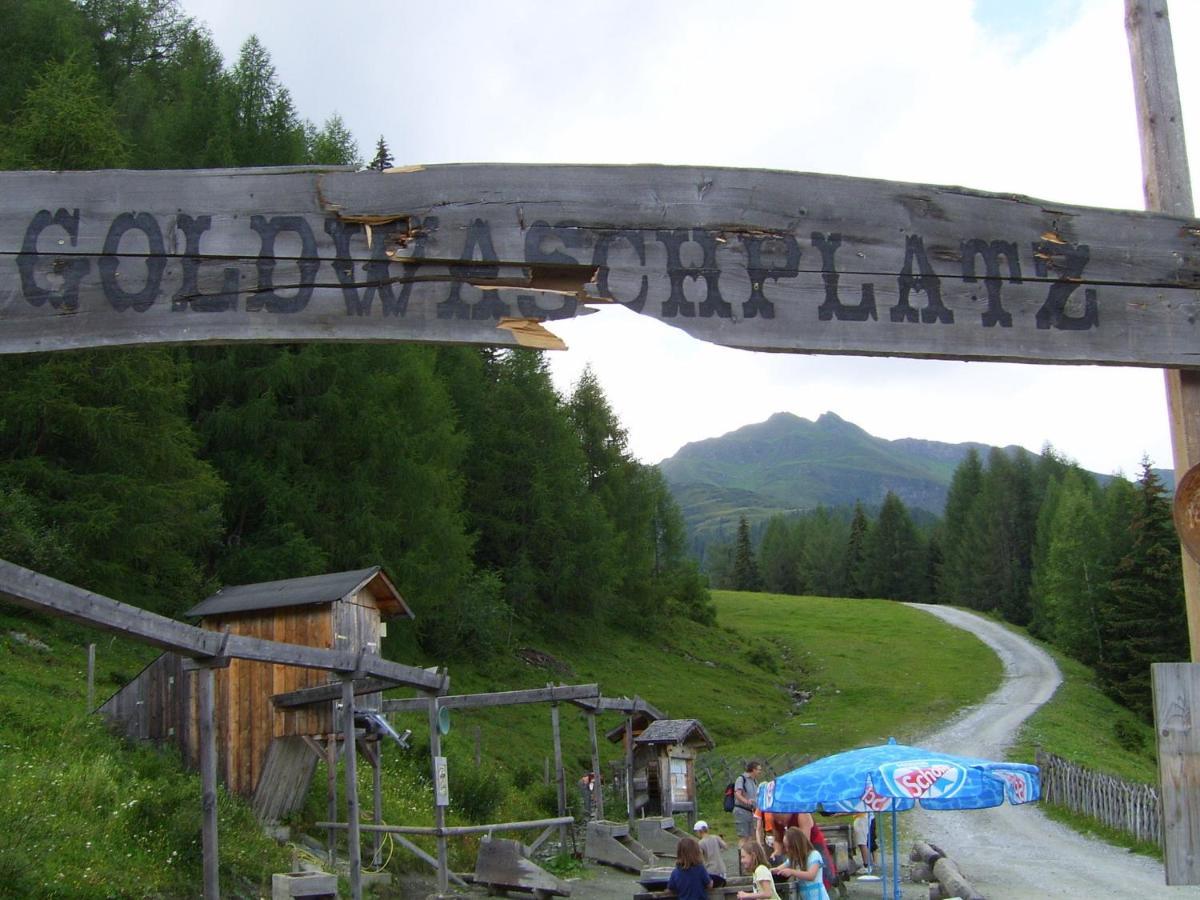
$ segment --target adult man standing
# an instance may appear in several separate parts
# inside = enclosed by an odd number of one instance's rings
[[[756,760],[751,760],[746,763],[745,771],[735,780],[734,807],[733,814],[736,833],[739,839],[754,838],[756,830],[755,813],[758,787],[757,782],[762,770],[762,765]]]

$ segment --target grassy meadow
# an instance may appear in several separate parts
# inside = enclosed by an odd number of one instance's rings
[[[887,740],[910,740],[965,705],[978,702],[1000,683],[1000,661],[977,640],[920,611],[893,602],[714,592],[719,624],[710,628],[685,620],[640,635],[585,626],[553,644],[532,640],[486,660],[457,660],[449,664],[454,694],[596,681],[607,696],[641,696],[672,717],[700,719],[717,745],[705,760],[714,777],[701,790],[702,814],[731,834],[731,818],[719,808],[724,779],[747,757],[764,758],[782,768],[840,750]],[[97,642],[98,704],[136,673],[157,651],[64,623],[0,607],[0,795],[13,799],[0,806],[0,884],[25,896],[99,897],[190,896],[200,878],[198,777],[180,771],[174,755],[126,745],[85,714],[86,644]],[[545,783],[546,761],[552,758],[550,711],[544,704],[477,711],[455,710],[442,748],[450,760],[451,824],[514,820],[555,814],[555,788]],[[1052,752],[1132,778],[1153,780],[1153,742],[1131,751],[1130,727],[1115,728],[1116,708],[1091,687],[1089,671],[1060,658],[1067,681],[1055,701],[1034,719],[1014,754],[1023,758],[1038,741]],[[274,872],[287,870],[291,852],[262,837],[244,803],[221,795],[222,888],[228,896],[257,896]],[[388,747],[384,764],[385,821],[398,824],[432,824],[424,716],[398,717],[394,723],[415,733],[411,752]],[[559,708],[570,799],[575,802],[574,782],[590,765],[586,718],[575,707]],[[299,831],[325,816],[323,767],[319,765],[307,806],[291,824]],[[468,840],[452,844],[451,861],[456,868],[471,868],[475,845]],[[602,740],[605,771],[620,756],[619,745]],[[370,768],[361,767],[363,810],[369,809]],[[607,713],[598,720],[601,732],[620,726],[621,716]],[[410,649],[401,660],[424,665],[438,663]],[[411,856],[396,851],[391,866],[417,868]],[[610,796],[610,817],[621,808]]]

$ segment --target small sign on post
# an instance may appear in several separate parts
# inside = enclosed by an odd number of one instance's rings
[[[446,757],[437,755],[434,759],[435,781],[435,802],[438,807],[445,807],[449,805],[449,796],[447,762]]]

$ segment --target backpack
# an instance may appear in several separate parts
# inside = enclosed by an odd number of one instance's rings
[[[735,807],[735,785],[731,781],[726,787],[724,791],[724,801],[723,805],[726,812],[732,812]]]

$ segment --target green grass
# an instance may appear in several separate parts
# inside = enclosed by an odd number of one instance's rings
[[[672,717],[700,719],[716,744],[708,760],[719,768],[711,784],[702,785],[701,814],[731,835],[732,819],[719,808],[725,763],[731,773],[747,757],[801,761],[888,739],[911,740],[965,705],[978,702],[999,684],[1001,663],[981,642],[929,615],[894,602],[715,592],[717,626],[677,620],[636,634],[581,627],[566,638],[522,643],[552,656],[552,666],[532,665],[516,653],[450,664],[453,693],[597,682],[606,696],[641,695]],[[193,896],[200,877],[198,778],[180,771],[175,756],[125,744],[84,714],[86,643],[98,642],[98,703],[138,672],[158,651],[66,623],[0,609],[0,796],[11,799],[0,805],[0,894],[75,897]],[[543,783],[546,761],[552,759],[550,709],[542,704],[485,710],[455,710],[442,748],[450,765],[450,824],[532,819],[555,814],[555,789]],[[1054,700],[1028,726],[1014,755],[1025,758],[1036,741],[1057,754],[1132,780],[1153,780],[1153,738],[1142,725],[1148,751],[1123,749],[1112,722],[1132,718],[1096,692],[1087,669],[1060,658],[1066,682]],[[226,896],[256,896],[267,889],[270,873],[288,869],[288,851],[263,837],[244,803],[223,794],[220,805],[222,888]],[[384,761],[384,819],[397,824],[432,825],[426,718],[408,715],[395,722],[414,731],[414,749],[404,754],[389,746]],[[569,799],[576,801],[575,780],[591,765],[586,717],[566,703],[559,708]],[[323,769],[319,766],[306,807],[291,823],[301,830],[326,817]],[[473,867],[476,840],[451,842],[451,865],[460,870]],[[362,809],[370,814],[370,766],[360,765]],[[20,630],[49,644],[45,652],[18,642],[9,635]],[[408,643],[400,658],[412,664],[432,665]],[[604,765],[620,756],[619,744],[601,740]],[[397,851],[392,867],[420,868],[411,855]],[[620,716],[609,713],[598,720],[601,733],[621,724]],[[608,796],[609,815],[619,815],[620,802]]]

